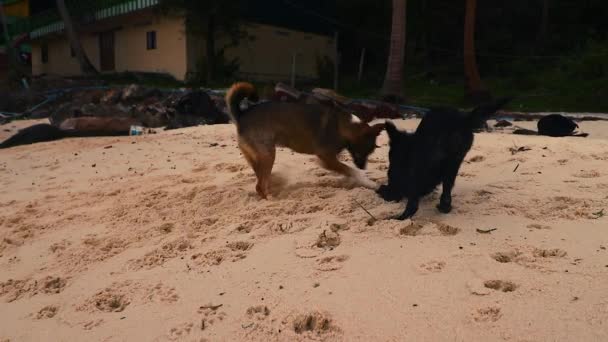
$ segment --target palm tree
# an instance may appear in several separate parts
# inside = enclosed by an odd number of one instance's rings
[[[403,75],[405,54],[406,34],[406,0],[392,0],[392,18],[391,41],[386,74],[381,94],[385,97],[388,97],[399,100],[403,99]]]
[[[56,0],[56,5],[61,18],[64,24],[66,34],[70,42],[70,44],[75,56],[78,61],[80,65],[81,72],[86,75],[97,75],[98,71],[93,65],[90,61],[83,48],[79,39],[70,15],[64,0]]]
[[[6,47],[6,52],[9,59],[9,63],[13,63],[12,43],[8,29],[8,27],[7,18],[5,14],[3,5],[1,1],[0,2],[0,20],[2,23],[3,36],[5,41]]]
[[[538,45],[543,45],[546,38],[548,32],[549,20],[549,0],[541,0],[542,2],[542,6],[541,19],[537,36],[537,41]]]
[[[490,94],[483,85],[478,71],[475,52],[475,34],[476,12],[476,0],[466,0],[465,12],[464,35],[464,62],[465,84],[465,91],[467,98],[475,102],[483,101],[489,98]]]

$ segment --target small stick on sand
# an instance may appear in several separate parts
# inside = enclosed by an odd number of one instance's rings
[[[488,234],[492,232],[497,230],[497,228],[494,228],[485,230],[479,229],[476,230],[476,231],[481,234]]]
[[[514,172],[516,172],[518,169],[520,165],[519,162],[513,171]]]
[[[359,206],[370,216],[373,221],[377,221],[377,218],[374,216],[364,207],[355,199],[353,199],[355,203]]]
[[[200,309],[210,309],[214,311],[215,311],[221,307],[223,306],[223,304],[215,305],[211,305],[211,304],[209,305],[201,306]]]

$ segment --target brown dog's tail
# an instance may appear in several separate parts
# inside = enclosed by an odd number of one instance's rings
[[[240,82],[232,85],[226,94],[225,99],[228,109],[230,115],[235,124],[238,124],[242,111],[240,107],[242,101],[246,98],[253,102],[258,102],[258,95],[256,89],[252,84],[245,82]]]

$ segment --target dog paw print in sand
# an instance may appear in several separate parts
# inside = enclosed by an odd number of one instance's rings
[[[157,302],[166,303],[170,304],[175,303],[179,300],[179,296],[177,293],[175,288],[166,286],[161,283],[159,283],[154,286],[149,287],[146,291],[144,296],[144,300],[150,302]]]
[[[331,316],[327,313],[316,311],[295,315],[295,317],[289,317],[282,322],[286,325],[291,325],[291,330],[297,335],[305,338],[318,339],[316,338],[326,339],[340,334],[341,330],[335,323]]]
[[[12,302],[20,299],[26,296],[32,297],[41,294],[52,295],[61,293],[67,285],[69,279],[58,277],[49,276],[38,280],[27,279],[23,280],[16,280],[10,279],[4,282],[0,283],[0,297],[6,297],[6,302]]]
[[[236,262],[245,259],[247,256],[247,252],[253,248],[254,244],[246,241],[235,241],[227,243],[225,247],[220,248],[204,253],[198,253],[191,256],[190,259],[194,265],[207,267],[210,266],[217,266],[226,261]]]
[[[566,256],[567,252],[563,250],[559,249],[536,249],[533,251],[533,255],[538,258],[562,258]]]
[[[291,219],[287,221],[275,222],[270,224],[270,230],[277,233],[282,234],[291,234],[295,233],[300,232],[310,227],[310,218],[299,218],[297,219]],[[323,210],[320,206],[312,205],[304,208],[303,213],[309,214],[314,212],[317,210]],[[286,215],[293,215],[300,214],[299,209],[291,212],[286,211]]]
[[[517,250],[498,252],[490,255],[494,260],[500,263],[514,263],[527,268],[534,269],[551,271],[547,267],[547,263],[550,259],[566,257],[567,253],[566,251],[559,249],[551,249],[529,248],[527,247],[522,251],[518,249]]]
[[[481,323],[496,322],[502,317],[502,313],[500,308],[496,306],[488,307],[478,309],[473,312],[472,317],[475,322]]]
[[[105,321],[104,319],[97,319],[95,320],[89,321],[83,324],[83,329],[89,331],[102,325],[106,322]]]
[[[37,233],[44,230],[49,227],[31,223],[24,223],[12,224],[17,218],[12,219],[8,219],[5,224],[8,229],[6,234],[0,242],[0,248],[13,247],[19,247],[23,245],[28,241],[32,239]]]
[[[460,172],[458,175],[459,177],[464,178],[473,178],[477,177],[477,175],[473,173],[464,172]]]
[[[550,226],[536,223],[532,223],[532,224],[527,225],[527,228],[531,229],[540,230],[548,230],[552,228]]]
[[[544,198],[533,198],[528,202],[522,202],[504,203],[503,208],[509,208],[510,213],[522,216],[535,221],[542,221],[546,222],[553,219],[565,219],[569,220],[590,219],[597,219],[596,213],[605,206],[605,201],[594,198],[579,198],[568,196],[553,196]]]
[[[485,159],[485,157],[481,155],[477,155],[470,158],[467,162],[468,163],[476,163],[483,162]]]
[[[184,323],[172,328],[171,328],[167,334],[167,338],[171,341],[179,341],[184,339],[188,336],[190,335],[194,328],[194,324],[192,323]]]
[[[518,287],[518,285],[510,281],[496,280],[489,280],[484,282],[484,287],[490,289],[497,291],[508,292],[514,292]]]
[[[63,240],[52,244],[49,246],[49,250],[54,254],[59,254],[66,250],[71,244],[72,243],[67,240]]]
[[[10,303],[17,300],[30,293],[35,290],[35,284],[30,280],[16,280],[10,279],[0,284],[0,297],[5,297],[6,302]]]
[[[326,272],[340,270],[343,266],[345,261],[347,261],[350,257],[346,255],[338,255],[334,256],[329,256],[318,259],[315,268],[320,271]]]
[[[519,261],[521,256],[522,256],[522,253],[518,251],[507,251],[505,252],[501,252],[493,253],[491,256],[494,260],[500,263],[508,263],[515,262]]]
[[[34,316],[36,320],[50,319],[54,317],[55,317],[59,310],[60,309],[56,306],[50,305],[52,306],[46,306],[38,311]]]
[[[580,170],[580,171],[574,174],[573,173],[573,177],[587,179],[597,178],[601,177],[601,173],[596,170]]]
[[[214,167],[216,171],[224,172],[224,171],[232,173],[234,173],[242,171],[248,168],[247,166],[242,164],[224,163],[219,163],[214,166]]]
[[[166,262],[186,253],[193,248],[189,240],[181,238],[164,244],[160,247],[144,255],[144,257],[130,261],[130,268],[134,270],[149,269],[164,265]]]
[[[419,273],[424,274],[426,274],[439,273],[443,271],[446,265],[446,263],[442,261],[430,261],[419,265],[418,268]]]
[[[405,226],[399,227],[399,234],[405,236],[417,236],[421,235],[444,236],[452,236],[457,234],[460,232],[460,228],[454,227],[443,223],[429,222],[423,222],[417,221],[415,222],[410,220],[405,222]]]
[[[316,239],[311,243],[297,244],[295,252],[298,257],[306,259],[310,258],[314,258],[327,251],[331,251],[338,247],[341,243],[341,237],[338,230],[334,230],[333,228],[328,230],[323,230]]]
[[[223,321],[226,317],[226,313],[220,310],[223,305],[221,304],[215,305],[210,303],[206,305],[200,306],[197,312],[202,316],[200,325],[200,329],[204,331],[209,328],[213,325]]]
[[[261,305],[257,305],[259,306],[253,306],[247,309],[246,313],[248,317],[249,318],[255,320],[261,321],[267,319],[270,314],[270,310],[267,306]]]
[[[76,308],[77,311],[96,312],[116,313],[124,311],[131,304],[131,297],[134,291],[136,291],[139,286],[129,281],[124,281],[126,282],[114,283],[108,287],[96,293],[84,302],[85,303]]]

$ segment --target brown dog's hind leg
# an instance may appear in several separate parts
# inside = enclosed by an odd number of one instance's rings
[[[259,170],[258,175],[259,185],[263,194],[262,196],[265,200],[270,193],[270,178],[276,154],[275,147],[273,146],[266,149],[258,154],[258,166]]]
[[[261,198],[266,199],[267,197],[264,191],[264,188],[262,182],[263,179],[261,169],[261,164],[259,160],[259,152],[255,149],[254,149],[248,144],[239,141],[239,147],[245,158],[254,171],[256,175],[257,181],[256,187],[256,191]]]

